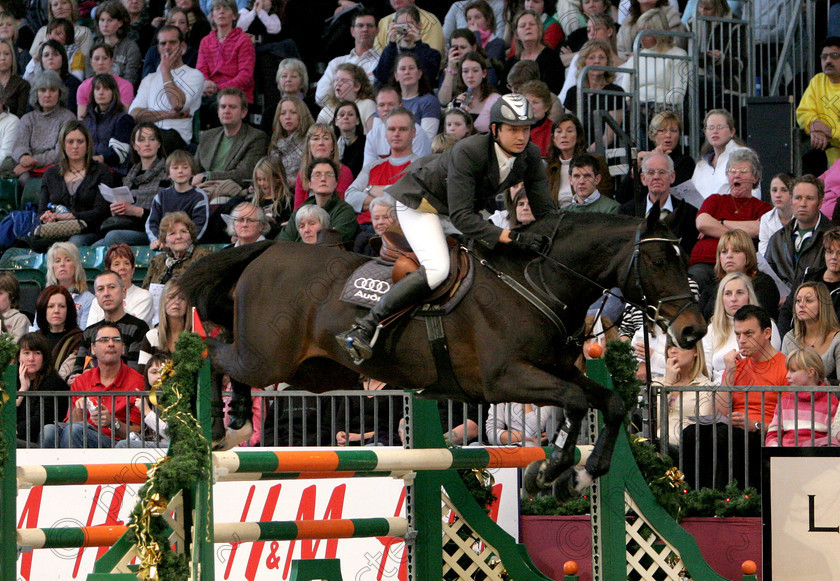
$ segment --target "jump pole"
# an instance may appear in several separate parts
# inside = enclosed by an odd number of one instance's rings
[[[13,475],[13,469],[16,465],[16,392],[18,377],[16,365],[9,365],[4,372],[5,394],[8,398],[0,410],[0,430],[5,438],[4,450],[6,461],[0,468],[3,472],[0,482],[0,539],[4,539],[0,544],[0,572],[2,581],[16,581],[17,545],[9,541],[14,537],[16,530],[17,487]]]

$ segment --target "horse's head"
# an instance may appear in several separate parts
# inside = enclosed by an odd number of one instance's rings
[[[707,325],[689,286],[685,259],[675,236],[659,222],[659,204],[654,204],[645,222],[639,225],[634,239],[632,252],[622,290],[626,297],[644,307],[646,321],[652,321],[672,337],[677,344],[684,348],[692,347],[706,334]]]

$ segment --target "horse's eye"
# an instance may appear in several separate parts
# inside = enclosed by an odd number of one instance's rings
[[[656,267],[660,267],[664,266],[665,262],[663,259],[654,259],[653,261],[653,265]]]

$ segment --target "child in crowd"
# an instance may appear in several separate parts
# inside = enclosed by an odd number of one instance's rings
[[[54,40],[63,45],[67,54],[67,62],[70,74],[74,76],[80,81],[85,80],[85,70],[86,62],[85,55],[79,49],[75,41],[75,33],[73,23],[64,17],[50,20],[47,26],[47,35],[45,40]],[[40,70],[37,65],[41,59],[37,56],[27,63],[23,76],[28,79],[34,76]]]
[[[146,223],[146,232],[150,241],[150,248],[156,251],[163,246],[158,238],[160,222],[164,215],[170,212],[182,211],[188,214],[193,221],[198,232],[197,239],[202,237],[206,229],[209,218],[209,201],[205,192],[191,185],[191,181],[196,172],[197,164],[193,156],[188,152],[181,150],[177,150],[167,157],[166,164],[167,172],[173,185],[160,191],[155,197],[151,204],[149,217]]]
[[[443,133],[454,136],[457,141],[474,133],[474,123],[470,114],[460,108],[453,107],[448,109],[444,112],[442,121],[444,129]]]
[[[286,184],[286,177],[282,163],[274,157],[264,157],[256,163],[253,173],[253,204],[263,209],[272,228],[265,237],[273,239],[279,232],[281,228],[289,219],[292,209],[293,197]]]
[[[135,404],[143,418],[143,425],[140,434],[129,435],[129,438],[120,441],[115,444],[115,448],[121,448],[164,447],[168,446],[167,424],[160,417],[158,408],[152,405],[148,397],[138,397]],[[150,391],[160,378],[162,367],[171,361],[171,355],[159,353],[152,356],[146,364],[144,375],[145,382],[144,390]]]
[[[30,322],[26,315],[19,311],[20,286],[19,282],[14,274],[10,272],[6,272],[0,275],[0,317],[2,320],[3,331],[11,334],[16,344],[29,330]]]

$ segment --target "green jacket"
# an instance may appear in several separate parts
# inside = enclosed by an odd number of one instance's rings
[[[598,200],[590,204],[580,205],[574,203],[563,207],[559,210],[562,212],[591,213],[618,214],[619,203],[612,199],[607,197],[602,194]]]

